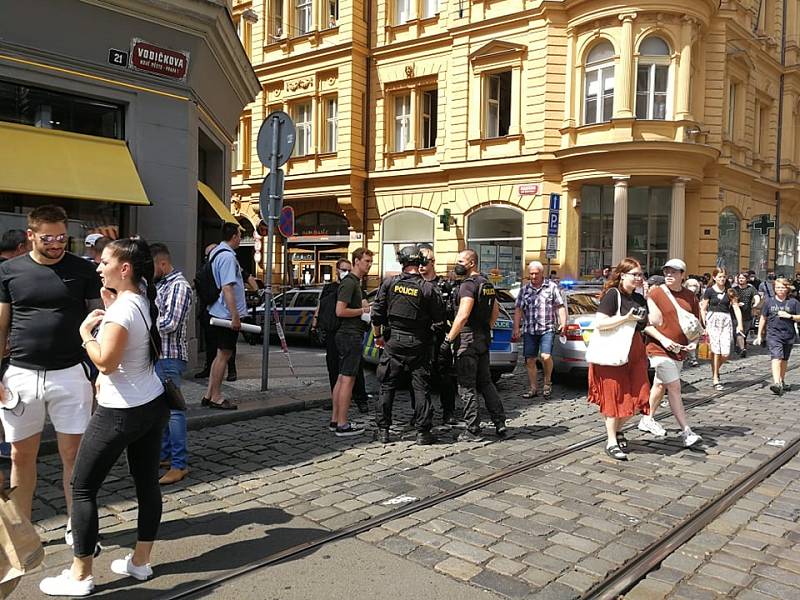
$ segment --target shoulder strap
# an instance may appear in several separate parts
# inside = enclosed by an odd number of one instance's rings
[[[668,297],[675,308],[677,313],[683,309],[679,305],[675,299],[673,295],[669,289],[666,285],[667,284],[663,284],[658,287],[662,288],[663,293]]]
[[[161,356],[161,351],[156,345],[150,329],[147,325],[146,319],[143,312],[137,303],[133,302],[135,306],[142,317],[145,327],[148,333],[148,337],[150,341],[151,346],[154,350],[157,357],[160,358]]]
[[[618,287],[614,288],[618,295],[618,301],[617,316],[621,316],[621,292]]]

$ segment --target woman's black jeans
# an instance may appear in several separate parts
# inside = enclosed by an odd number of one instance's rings
[[[72,480],[72,494],[73,502],[71,519],[74,538],[74,555],[79,558],[93,556],[98,535],[97,494],[103,482],[123,451],[127,450],[129,470],[134,480],[138,502],[137,541],[154,542],[159,527],[162,510],[162,502],[159,481],[159,463],[161,443],[165,426],[169,418],[169,411],[165,398],[161,396],[140,407],[124,409],[98,406],[83,436],[76,459]]]

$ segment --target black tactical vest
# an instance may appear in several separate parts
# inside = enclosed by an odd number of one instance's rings
[[[423,324],[423,290],[422,285],[424,280],[420,274],[401,274],[394,278],[389,286],[387,302],[387,319],[391,328],[406,331],[421,331],[430,326],[428,318]]]

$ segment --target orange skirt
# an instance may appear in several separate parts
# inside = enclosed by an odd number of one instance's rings
[[[607,417],[629,417],[639,413],[649,415],[649,405],[650,385],[647,372],[648,368],[648,360],[641,334],[637,332],[633,336],[627,364],[619,366],[589,365],[588,380],[588,400],[599,406],[601,414]]]

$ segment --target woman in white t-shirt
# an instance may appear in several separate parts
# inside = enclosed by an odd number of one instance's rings
[[[73,508],[71,522],[74,539],[72,567],[58,576],[44,579],[40,584],[40,590],[49,595],[77,596],[88,595],[93,589],[92,565],[98,530],[97,495],[103,482],[123,451],[127,452],[129,468],[135,484],[139,506],[136,548],[132,553],[111,563],[112,571],[144,581],[151,576],[150,555],[160,522],[162,505],[158,474],[161,440],[169,415],[163,387],[153,368],[161,342],[157,327],[153,262],[147,243],[137,237],[113,241],[104,249],[98,270],[105,285],[101,291],[106,310],[94,310],[80,326],[80,334],[88,355],[100,372],[98,379],[97,408],[82,439],[73,474]],[[92,332],[99,324],[99,330],[95,338]]]

